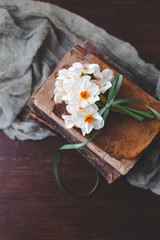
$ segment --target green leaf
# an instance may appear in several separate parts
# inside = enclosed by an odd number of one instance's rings
[[[124,107],[121,105],[112,105],[112,107],[119,110],[132,117],[140,121],[143,121],[144,118],[140,116],[139,115],[132,112],[128,110]]]
[[[119,105],[123,107],[125,109],[135,113],[143,117],[150,119],[154,119],[154,115],[152,113],[148,112],[146,112],[138,110],[128,107]],[[113,108],[116,108],[116,106],[120,106],[118,105],[112,105]]]
[[[146,105],[154,114],[160,121],[160,113],[159,113],[154,109],[147,105]]]
[[[104,112],[103,116],[104,122],[105,122],[108,116],[110,108],[109,108]]]
[[[116,75],[112,81],[112,86],[109,91],[107,102],[109,103],[112,99],[112,97],[115,87],[117,80],[119,76],[120,75]]]
[[[103,104],[99,101],[98,100],[95,104],[100,108],[103,108],[104,106],[104,104]]]
[[[104,103],[102,104],[106,103],[106,101],[105,97],[101,94],[99,94],[100,99],[101,103]]]
[[[107,103],[111,104],[111,102],[113,102],[117,94],[118,93],[122,83],[123,77],[120,73],[119,76],[119,77],[115,88],[112,94],[111,100]]]
[[[119,99],[114,101],[113,100],[112,105],[124,103],[135,103],[139,104],[144,105],[143,103],[135,100],[129,99]]]
[[[154,119],[154,115],[151,113],[150,112],[146,112],[134,109],[129,107],[123,106],[124,108],[139,115],[149,119]]]
[[[119,99],[114,101],[113,100],[112,105],[114,105],[122,103],[130,103],[128,102],[133,103],[135,103],[140,104],[145,106],[152,111],[155,116],[160,120],[160,113],[159,113],[154,109],[147,105],[139,101],[134,100],[130,99]]]

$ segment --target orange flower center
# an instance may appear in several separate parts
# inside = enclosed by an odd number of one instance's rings
[[[84,70],[88,70],[88,68],[87,67],[83,67]]]
[[[97,83],[96,84],[99,88],[100,90],[100,85],[101,84]]]
[[[88,114],[85,118],[85,122],[92,123],[93,121],[93,116]]]
[[[86,91],[82,91],[80,94],[81,98],[83,99],[87,99],[89,97],[89,93]]]

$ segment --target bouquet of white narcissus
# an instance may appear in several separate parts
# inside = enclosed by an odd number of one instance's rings
[[[69,128],[76,127],[81,129],[83,135],[88,134],[94,129],[98,130],[99,129],[103,128],[104,124],[107,119],[110,110],[114,110],[129,116],[139,121],[143,121],[145,119],[154,119],[154,114],[160,121],[160,115],[157,111],[146,104],[132,99],[116,99],[117,95],[121,87],[123,79],[123,75],[119,74],[113,76],[113,72],[109,69],[105,69],[101,73],[99,64],[82,64],[79,62],[75,62],[70,68],[66,69],[62,69],[58,72],[58,76],[56,79],[54,93],[54,99],[55,103],[61,103],[64,101],[66,104],[66,110],[68,111],[68,115],[62,115],[63,120],[64,118],[66,128],[71,129]],[[58,162],[61,150],[74,149],[80,148],[84,146],[90,142],[99,134],[100,130],[99,130],[90,138],[83,142],[78,143],[74,144],[66,144],[61,147],[56,151],[54,161],[54,173],[57,181],[60,187],[63,191],[67,192],[61,183],[58,173]],[[150,110],[149,112],[138,110],[128,106],[122,105],[125,103],[134,103],[139,104]],[[88,196],[94,192],[96,188],[99,181],[99,177],[98,175],[96,183],[92,190],[88,193],[79,197],[84,197]],[[108,94],[106,99],[103,95],[109,88]]]
[[[75,62],[70,68],[66,69],[62,69],[58,72],[58,76],[56,79],[54,93],[54,99],[55,103],[61,103],[64,101],[66,104],[66,110],[68,111],[68,115],[62,115],[63,120],[64,118],[66,128],[71,129],[69,128],[76,127],[81,129],[83,135],[88,134],[94,129],[98,130],[99,129],[103,128],[104,124],[107,119],[110,110],[114,110],[127,115],[139,121],[143,121],[145,119],[154,119],[154,114],[160,121],[160,114],[154,109],[144,103],[131,99],[118,99],[116,98],[122,84],[123,76],[120,74],[113,76],[113,72],[109,69],[105,69],[101,73],[99,64],[82,64],[79,62]],[[90,142],[99,134],[100,130],[99,130],[90,138],[83,142],[78,143],[74,144],[66,144],[61,147],[56,151],[54,161],[54,171],[56,179],[59,185],[63,191],[67,192],[61,183],[58,173],[58,162],[61,150],[74,149],[80,148],[84,146]],[[150,112],[147,112],[135,109],[128,106],[122,105],[125,103],[134,103],[142,105],[150,110]],[[98,175],[96,183],[92,190],[87,194],[80,197],[84,197],[89,195],[94,192],[96,188],[99,181],[99,177]],[[103,95],[109,88],[108,94],[106,99]]]
[[[61,103],[64,101],[66,104],[66,108],[69,114],[67,115],[62,115],[63,120],[64,118],[66,128],[69,129],[73,127],[76,127],[81,129],[83,135],[88,134],[94,129],[101,129],[104,125],[104,121],[102,117],[99,113],[99,106],[102,96],[112,85],[111,81],[113,80],[113,73],[110,69],[106,69],[101,72],[99,64],[83,64],[79,62],[75,62],[70,68],[66,69],[62,69],[58,72],[58,76],[56,79],[54,93],[54,99],[55,103]]]

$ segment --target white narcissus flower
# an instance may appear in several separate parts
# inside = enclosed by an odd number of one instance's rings
[[[113,71],[109,69],[105,69],[102,71],[103,79],[103,80],[110,81],[114,80],[113,79]]]
[[[73,63],[73,64],[68,70],[71,75],[74,73],[75,74],[79,76],[83,75],[82,74],[82,70],[83,66],[80,62],[77,62]]]
[[[71,114],[69,115],[62,115],[63,120],[64,118],[66,128],[69,129],[73,127],[74,127],[78,128],[75,123],[77,120],[77,115],[76,113],[78,109],[83,109],[81,108],[80,108],[76,105],[74,104],[70,104],[72,105],[67,105],[66,108],[67,112]]]
[[[81,78],[79,77],[77,77],[77,81],[73,84],[72,91],[70,94],[69,104],[73,104],[78,105],[78,106],[83,108],[87,106],[88,105],[93,104],[100,99],[98,95],[99,95],[100,91],[99,92],[99,88],[97,85],[90,81],[90,76],[86,75]]]
[[[79,106],[73,103],[74,104],[68,104],[66,107],[67,112],[73,115],[74,115],[79,108]],[[81,108],[80,107],[80,109],[81,109]]]
[[[73,117],[72,115],[62,115],[62,117],[64,120],[66,128],[69,129],[73,127],[74,126]]]
[[[67,98],[68,98],[67,94],[68,95],[65,89],[64,88],[64,81],[67,79],[69,79],[68,74],[68,70],[66,69],[61,69],[60,71],[59,69],[58,76],[56,79],[54,92],[54,96],[55,94],[54,99],[55,103],[63,103],[61,102],[66,101],[67,104]]]
[[[63,120],[64,118],[66,128],[69,129],[73,127],[74,127],[78,128],[75,123],[77,120],[77,115],[76,113],[79,108],[77,105],[73,104],[69,105],[68,106],[67,104],[66,109],[70,115],[62,115]],[[82,109],[81,107],[80,109]]]
[[[62,103],[64,100],[66,104],[68,104],[69,96],[70,91],[71,93],[72,86],[76,79],[76,77],[70,76],[70,78],[68,72],[65,71],[61,71],[64,70],[66,69],[61,69],[63,70],[59,70],[62,72],[60,72],[58,77],[56,79],[54,92],[54,96],[55,94],[54,99],[55,103]]]
[[[106,69],[100,72],[100,66],[97,64],[83,64],[79,62],[75,62],[70,68],[66,69],[61,69],[58,73],[55,84],[54,95],[54,99],[55,103],[62,103],[64,100],[66,104],[66,109],[70,115],[61,115],[64,120],[66,128],[69,129],[73,127],[77,127],[81,129],[83,135],[88,134],[94,129],[101,129],[104,125],[104,121],[101,115],[98,113],[99,109],[95,103],[100,100],[99,94],[104,93],[112,86],[111,82],[113,78],[113,73],[110,69]]]
[[[65,81],[69,83],[71,78],[75,77],[74,76],[74,74],[76,78],[76,73],[73,71],[69,71],[69,69],[61,69],[58,73],[58,77],[56,77],[57,82],[59,80],[63,80],[65,83]]]
[[[64,89],[63,86],[63,81],[64,80],[61,79],[57,80],[55,84],[54,95],[54,99],[55,103],[62,103],[64,100],[65,95],[67,94]]]
[[[61,69],[60,71],[59,69],[58,76],[56,79],[66,79],[68,76],[68,70],[66,69]]]
[[[111,81],[113,80],[113,71],[109,69],[104,69],[102,72],[98,71],[94,72],[93,74],[97,80],[104,79],[102,80]]]
[[[98,108],[95,104],[93,104],[86,107],[87,108],[79,109],[77,110],[76,115],[77,118],[75,119],[74,120],[76,126],[80,128],[81,128],[82,132],[83,135],[88,134],[93,130],[91,129],[97,129],[95,130],[102,128],[104,125],[104,121],[102,117],[98,112],[99,109]]]
[[[65,91],[69,94],[73,91],[72,90],[73,84],[75,84],[78,76],[73,74],[74,75],[71,75],[69,79],[67,79],[63,80],[63,86]]]
[[[92,82],[96,84],[99,88],[100,93],[104,94],[110,87],[111,89],[112,83],[110,81],[102,80],[104,79],[97,80],[93,80],[95,79],[91,80]]]
[[[97,80],[93,79],[92,82],[96,83],[95,84],[99,86],[100,91],[103,95],[112,85],[111,82],[113,78],[113,74],[112,70],[108,69],[106,69],[101,72],[103,73],[99,72],[95,72],[94,75],[95,76]]]
[[[83,73],[86,74],[94,74],[92,73],[96,72],[100,71],[100,66],[97,64],[83,64]]]
[[[69,73],[73,73],[73,72],[79,76],[82,76],[88,74],[92,74],[96,71],[100,71],[100,68],[98,64],[82,64],[79,62],[77,62],[73,64],[72,67],[71,67],[68,69]]]

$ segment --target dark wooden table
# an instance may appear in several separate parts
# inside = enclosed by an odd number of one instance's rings
[[[61,191],[58,186],[53,175],[53,156],[57,148],[66,142],[59,136],[46,139],[42,141],[27,141],[23,142],[10,140],[5,136],[3,132],[0,132],[0,240],[65,240],[70,239],[83,240],[87,239],[98,240],[118,240],[159,239],[160,207],[160,197],[148,191],[133,187],[127,183],[125,176],[109,186],[102,178],[99,187],[95,194],[88,198],[80,200],[68,196]],[[107,30],[111,34],[124,40],[128,41],[137,48],[141,57],[147,61],[153,63],[160,68],[160,63],[159,59],[160,53],[160,16],[159,12],[160,6],[160,1],[152,0],[122,0],[124,1],[112,0],[108,1],[104,0],[92,1],[94,0],[83,0],[79,1],[69,0],[47,0],[50,2],[74,12],[84,17]],[[60,173],[66,184],[72,191],[87,191],[94,182],[95,178],[95,170],[75,151],[64,154],[60,166]]]

